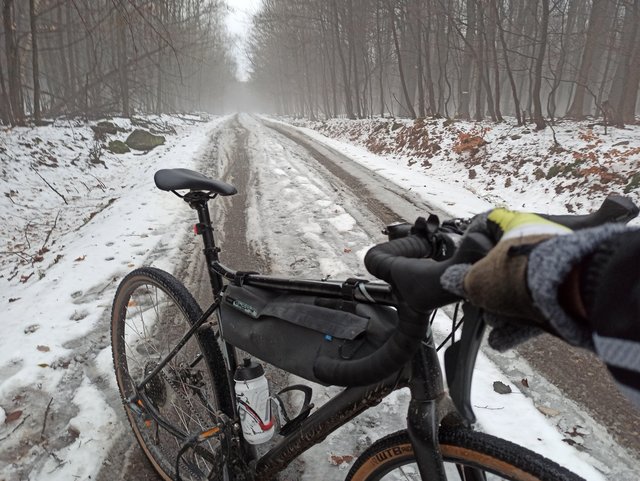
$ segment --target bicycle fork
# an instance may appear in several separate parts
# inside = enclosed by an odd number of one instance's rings
[[[407,429],[414,451],[420,474],[422,479],[433,481],[446,481],[446,476],[438,439],[439,424],[444,416],[455,412],[444,389],[443,380],[432,336],[430,334],[423,343],[422,347],[412,361],[412,372],[409,384],[411,395],[407,418]]]

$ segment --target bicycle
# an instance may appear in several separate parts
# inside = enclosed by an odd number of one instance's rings
[[[237,193],[233,186],[186,169],[162,169],[155,174],[156,187],[182,197],[199,215],[194,231],[202,237],[214,302],[203,312],[188,290],[169,273],[150,267],[136,269],[124,278],[117,289],[112,310],[111,335],[117,383],[130,424],[143,451],[163,480],[270,480],[300,454],[398,388],[409,387],[411,394],[406,429],[376,441],[356,459],[345,480],[368,481],[384,479],[479,480],[487,479],[577,481],[583,479],[542,456],[507,441],[471,429],[475,417],[470,400],[470,386],[476,358],[485,327],[481,312],[471,304],[464,304],[461,336],[446,349],[444,370],[449,390],[445,391],[442,373],[428,319],[435,308],[461,301],[440,287],[439,276],[450,265],[477,260],[492,246],[480,234],[464,233],[467,223],[461,219],[440,224],[434,216],[415,224],[421,235],[410,235],[410,224],[388,225],[389,241],[371,249],[364,260],[369,273],[389,283],[355,279],[343,281],[285,279],[232,270],[220,263],[208,206],[210,199]],[[234,374],[240,368],[236,348],[269,363],[321,384],[347,387],[314,412],[308,388],[292,385],[306,395],[300,412],[291,419],[277,396],[266,404],[280,412],[279,432],[283,438],[260,457],[241,424],[248,411],[234,390]],[[612,221],[626,221],[637,215],[637,208],[625,198],[608,198],[597,212],[584,216],[548,216],[554,220],[576,229]],[[275,429],[271,418],[259,427],[265,432]],[[286,338],[279,341],[275,332]]]

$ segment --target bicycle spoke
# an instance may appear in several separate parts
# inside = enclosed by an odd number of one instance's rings
[[[141,393],[147,406],[141,404],[132,409],[134,413],[141,408],[142,413],[134,414],[133,422],[138,426],[139,440],[147,446],[155,459],[162,459],[167,472],[174,472],[177,455],[183,447],[187,436],[196,434],[211,428],[216,419],[217,394],[214,390],[209,365],[210,360],[204,355],[205,349],[196,333],[155,376],[149,379]],[[128,292],[124,308],[117,311],[121,313],[121,327],[118,336],[121,368],[125,374],[122,378],[121,390],[125,399],[137,399],[135,387],[146,377],[171,353],[175,346],[201,314],[200,310],[188,317],[180,304],[162,287],[142,281]],[[182,478],[186,481],[205,481],[218,462],[215,454],[219,448],[219,440],[211,439],[188,449],[180,463]]]

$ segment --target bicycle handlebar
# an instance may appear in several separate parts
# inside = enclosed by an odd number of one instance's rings
[[[337,360],[326,357],[318,358],[314,366],[314,374],[321,380],[330,384],[348,386],[372,384],[396,372],[412,358],[426,334],[428,313],[431,309],[455,302],[458,298],[441,287],[439,281],[441,274],[450,266],[456,264],[474,262],[486,254],[492,243],[487,238],[479,234],[471,234],[466,236],[453,257],[443,262],[438,262],[424,257],[432,254],[434,246],[425,238],[417,236],[411,236],[380,244],[370,249],[365,257],[365,265],[371,274],[390,283],[399,294],[400,301],[398,308],[399,323],[393,334],[378,350],[363,358],[349,361]]]
[[[378,350],[363,358],[349,361],[332,359],[325,357],[318,358],[313,370],[319,379],[330,384],[348,386],[372,384],[396,372],[413,357],[425,335],[427,327],[427,314],[434,309],[460,300],[457,296],[443,289],[440,283],[440,279],[445,270],[454,265],[473,263],[482,258],[494,245],[493,241],[480,232],[467,232],[452,257],[440,262],[428,258],[434,255],[439,247],[437,243],[422,236],[412,235],[395,239],[375,246],[368,251],[364,260],[367,270],[373,275],[391,284],[401,301],[398,307],[399,323],[395,332]],[[638,215],[638,208],[630,199],[619,196],[609,196],[596,212],[585,215],[543,215],[543,217],[576,230],[597,226],[607,222],[627,222]]]
[[[570,228],[570,229],[577,230],[593,227],[610,222],[615,222],[626,223],[638,216],[639,211],[638,207],[632,202],[630,198],[617,195],[609,195],[603,202],[597,211],[584,215],[550,215],[540,214],[542,217]]]

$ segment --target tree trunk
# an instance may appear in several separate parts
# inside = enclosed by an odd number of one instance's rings
[[[11,113],[11,108],[9,98],[7,93],[4,75],[1,63],[0,64],[0,87],[1,91],[0,110],[0,115],[4,124],[9,125],[15,124]]]
[[[533,90],[533,115],[537,130],[545,129],[546,124],[542,112],[540,93],[542,81],[542,68],[546,52],[549,16],[550,10],[549,0],[542,0],[542,14],[541,25],[539,35],[540,35],[539,50],[536,60],[535,74]]]
[[[633,67],[631,63],[634,55],[634,48],[637,44],[638,38],[640,18],[640,0],[632,0],[625,3],[625,11],[621,41],[618,47],[618,53],[617,66],[607,101],[612,110],[613,118],[607,119],[619,126],[624,126],[623,112],[625,108],[625,91],[628,87],[631,77],[630,77]]]
[[[130,117],[129,76],[128,77],[127,58],[126,25],[126,12],[119,10],[117,13],[117,22],[118,32],[117,36],[119,73],[120,93],[120,99],[122,111],[122,115],[125,117]]]
[[[640,32],[635,43],[635,52],[632,60],[630,69],[623,92],[622,111],[622,119],[624,123],[635,123],[635,115],[639,88],[640,86]]]
[[[580,119],[584,118],[584,107],[585,97],[589,88],[589,81],[598,41],[604,36],[604,31],[607,21],[608,3],[613,0],[594,0],[590,14],[586,41],[576,81],[576,88],[572,103],[566,116],[576,119]]]
[[[425,111],[425,104],[424,77],[423,58],[422,34],[421,29],[418,29],[418,31],[414,33],[415,37],[417,54],[417,73],[418,101],[419,117],[424,118],[426,114]],[[417,24],[420,25],[421,23]]]
[[[416,114],[412,104],[412,99],[408,91],[403,66],[402,55],[401,55],[399,43],[396,26],[396,17],[393,5],[390,5],[391,25],[395,51],[397,58],[399,72],[404,99],[406,104],[405,109],[409,112],[410,118],[416,119]]]
[[[80,86],[82,82],[78,78],[76,55],[76,44],[75,40],[76,36],[75,27],[73,23],[73,13],[71,3],[67,1],[66,6],[66,19],[68,28],[66,29],[67,35],[67,43],[69,75],[69,87],[72,94],[68,100],[73,111],[76,111],[78,104],[78,98],[77,96],[81,89]]]
[[[499,68],[496,41],[496,34],[498,18],[497,17],[497,11],[490,7],[489,22],[487,33],[488,51],[491,57],[491,66],[493,67],[494,85],[494,114],[498,122],[503,122],[504,120],[502,116],[501,109],[500,71]],[[491,0],[491,4],[493,4],[494,0]],[[490,77],[487,73],[487,79]]]
[[[493,94],[490,84],[489,72],[489,59],[485,59],[485,52],[488,57],[490,51],[485,40],[487,38],[483,12],[479,12],[480,14],[478,20],[478,36],[477,34],[478,43],[476,52],[478,68],[478,73],[479,87],[483,87],[487,102],[486,104],[490,116],[493,121],[497,121],[497,118],[495,114]],[[483,117],[483,112],[478,112],[477,116]]]
[[[7,60],[7,64],[9,92],[9,101],[11,108],[11,117],[14,123],[20,125],[24,123],[24,109],[21,88],[20,64],[19,51],[15,34],[15,23],[12,12],[13,8],[13,0],[4,0],[3,11],[3,21],[5,33],[5,48]]]
[[[348,0],[347,7],[347,11],[349,19],[349,46],[350,62],[353,67],[353,95],[356,105],[356,113],[358,118],[363,118],[359,89],[360,80],[358,67],[357,42],[356,28],[353,19],[353,0]]]
[[[473,45],[476,43],[476,9],[475,0],[468,0],[466,5],[467,19],[467,27],[465,35],[465,48],[464,61],[461,69],[460,86],[460,101],[458,109],[457,117],[464,119],[470,119],[470,93],[472,69],[474,61]]]
[[[61,76],[59,80],[63,86],[60,93],[63,93],[65,100],[65,107],[71,104],[74,93],[72,92],[70,87],[71,83],[69,77],[69,72],[67,64],[66,53],[63,31],[63,14],[62,5],[60,4],[57,9],[57,18],[58,30],[57,34],[58,44],[58,49],[60,57],[60,62],[59,64]]]
[[[381,117],[384,117],[385,113],[384,86],[384,65],[382,51],[382,31],[381,6],[379,1],[376,6],[376,38],[377,58],[379,71],[378,73],[379,95],[379,101],[380,99],[379,108]]]
[[[429,103],[428,111],[430,115],[439,115],[436,99],[433,79],[432,66],[431,47],[429,41],[429,33],[430,27],[428,24],[425,33],[424,41],[425,59],[425,80],[427,88]]]
[[[39,76],[40,78],[38,56],[37,36],[36,19],[36,0],[29,0],[30,23],[32,50],[33,90],[33,110],[34,120],[37,124],[41,122],[41,113],[40,96],[41,94]]]
[[[355,119],[351,95],[351,91],[348,72],[343,50],[342,50],[339,26],[339,18],[337,0],[333,0],[334,20],[334,28],[336,44],[341,64],[343,76],[343,82],[345,97],[346,113],[349,119]]]
[[[548,99],[547,106],[548,114],[552,120],[555,117],[557,105],[556,100],[556,95],[557,91],[560,86],[563,79],[564,72],[567,56],[567,45],[570,41],[564,37],[570,37],[573,33],[577,17],[577,11],[578,3],[582,0],[570,0],[568,7],[566,29],[563,36],[560,41],[560,52],[555,71],[552,72],[554,80]]]
[[[597,110],[596,111],[596,115],[598,115],[598,111],[602,109],[602,105],[605,87],[608,81],[610,68],[613,61],[613,53],[616,49],[616,39],[618,35],[618,24],[617,19],[619,15],[620,4],[615,5],[615,10],[608,25],[609,32],[607,45],[600,48],[596,55],[599,58],[604,59],[605,64],[603,69],[598,67],[596,71],[602,72],[599,90],[598,92],[597,99],[594,99]]]
[[[491,4],[496,20],[504,59],[505,63],[505,67],[511,88],[515,112],[518,125],[522,125],[523,121],[521,113],[520,102],[516,84],[509,60],[507,44],[505,38],[504,32],[497,7],[497,0],[492,0]]]

